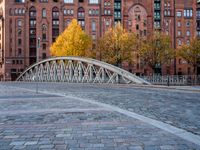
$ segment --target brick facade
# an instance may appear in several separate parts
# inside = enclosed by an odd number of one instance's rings
[[[40,36],[39,60],[50,57],[49,48],[52,43],[55,39],[67,26],[73,18],[77,19],[87,33],[91,35],[94,40],[100,37],[108,28],[113,26],[116,22],[121,21],[123,25],[128,31],[132,31],[139,35],[148,37],[153,31],[155,29],[164,31],[172,37],[172,47],[176,48],[183,43],[188,43],[196,34],[198,29],[197,16],[198,5],[196,0],[98,0],[72,0],[1,0],[0,5],[0,80],[13,80],[26,68],[36,61],[38,39]],[[193,70],[185,61],[178,58],[169,66],[163,66],[162,69],[163,74],[186,74]],[[138,74],[151,74],[151,70],[145,68],[138,58],[136,58],[137,60],[135,64],[130,66],[125,66],[125,68]],[[65,3],[67,2],[74,2],[72,3]]]

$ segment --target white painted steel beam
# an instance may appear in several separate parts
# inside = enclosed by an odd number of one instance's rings
[[[26,81],[33,82],[31,81],[46,82],[60,82],[81,83],[113,83],[111,84],[118,83],[122,83],[131,84],[129,83],[138,84],[151,84],[145,80],[140,78],[133,74],[127,71],[107,63],[99,61],[94,59],[79,57],[55,57],[53,58],[47,59],[39,62],[31,66],[27,69],[18,77],[17,81]]]

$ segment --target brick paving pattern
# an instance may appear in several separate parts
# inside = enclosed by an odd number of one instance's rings
[[[148,124],[113,111],[104,108],[97,105],[81,101],[77,99],[72,99],[60,96],[47,94],[37,93],[18,88],[19,87],[34,90],[36,86],[33,84],[0,83],[0,150],[12,150],[16,149],[39,150],[55,149],[60,150],[64,149],[69,150],[199,150],[200,146],[194,144],[174,135]],[[43,83],[38,86],[40,90],[76,96],[114,105],[131,111],[169,123],[178,127],[180,126],[198,135],[200,131],[199,130],[199,100],[200,93],[194,92],[186,92],[154,89],[136,88],[129,86],[106,86],[84,85]],[[184,108],[188,111],[182,114],[182,119],[180,113]],[[184,114],[188,113],[188,117]]]

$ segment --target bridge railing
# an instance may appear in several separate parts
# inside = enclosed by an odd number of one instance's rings
[[[158,85],[175,85],[179,86],[190,85],[200,85],[200,74],[199,76],[191,75],[173,75],[169,76],[140,76],[140,77],[153,84]]]
[[[96,60],[88,58],[76,57],[57,57],[53,58],[50,58],[37,63],[31,66],[27,69],[18,77],[17,81],[38,82],[59,82],[80,83],[104,83],[113,84],[117,83],[130,84],[150,84],[150,83],[146,81],[127,71],[112,65]]]

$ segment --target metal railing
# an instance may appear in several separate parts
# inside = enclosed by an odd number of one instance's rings
[[[180,86],[189,85],[200,85],[200,75],[196,76],[198,75],[173,75],[169,76],[140,76],[140,77],[153,84],[158,85],[169,85],[167,86],[174,85]]]

